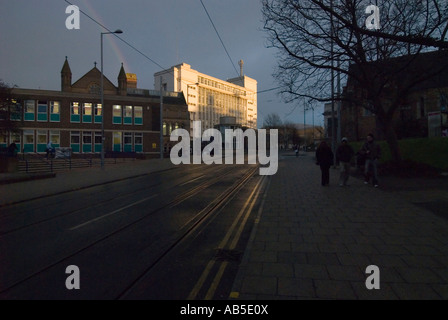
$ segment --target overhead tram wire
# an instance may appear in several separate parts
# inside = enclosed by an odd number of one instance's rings
[[[175,75],[171,72],[169,72],[169,69],[164,67],[151,58],[133,45],[116,34],[112,35],[118,38],[118,39],[137,52],[145,58],[163,70],[167,70],[170,74]],[[218,32],[215,27],[213,22],[210,17],[207,10],[201,0],[201,2],[214,28],[220,40],[234,68],[238,75],[240,75],[239,74],[235,66],[232,61],[228,52]],[[79,9],[81,13],[98,25],[103,28],[108,32],[112,32],[112,30],[108,28],[89,15],[85,12],[83,10]],[[254,93],[256,94],[263,93],[275,90],[282,88],[282,86],[272,88],[256,92]],[[74,5],[74,4],[67,0],[63,1],[70,5]]]
[[[112,34],[116,37],[131,48],[156,65],[164,70],[165,70],[165,68],[141,51],[131,44],[116,34]],[[95,23],[103,28],[109,32],[113,33],[112,32],[111,30],[99,22],[83,11],[84,10],[79,9],[80,12]],[[70,1],[66,0],[64,0],[67,4],[73,5]]]
[[[201,3],[212,25],[223,47],[234,69],[238,77],[239,76],[240,76],[234,63],[230,56],[230,55],[215,25],[204,4],[202,0],[200,0]]]

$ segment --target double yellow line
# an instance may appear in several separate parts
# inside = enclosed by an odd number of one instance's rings
[[[219,245],[218,249],[226,249],[227,245],[229,250],[234,250],[240,238],[249,217],[254,206],[257,201],[260,194],[261,187],[265,182],[265,176],[262,176],[248,198],[236,217],[231,226],[222,240]],[[187,300],[195,300],[199,292],[204,285],[217,261],[213,259],[209,261],[207,265],[196,284],[188,296]],[[221,280],[228,263],[227,261],[221,262],[221,264],[205,296],[204,300],[212,300],[216,290]],[[233,238],[231,238],[233,234]]]

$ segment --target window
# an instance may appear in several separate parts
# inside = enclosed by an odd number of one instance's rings
[[[16,143],[16,145],[20,153],[22,151],[21,148],[21,135],[18,133],[11,133],[10,137],[10,141],[12,144],[12,142]]]
[[[60,147],[60,131],[56,130],[52,131],[50,131],[50,140],[52,143],[53,147],[57,148]]]
[[[10,120],[15,121],[20,121],[22,112],[21,113],[22,108],[22,104],[16,100],[14,98],[11,102],[9,110],[10,114]],[[7,108],[5,107],[2,111],[3,120],[6,120],[7,114]]]
[[[26,100],[25,99],[24,104],[25,121],[34,121],[35,119],[35,100]]]
[[[79,123],[80,121],[80,106],[79,102],[73,102],[71,105],[71,122],[75,123]]]
[[[60,122],[60,102],[58,101],[50,101],[50,122]]]
[[[8,146],[7,141],[7,136],[2,134],[0,134],[0,148],[3,149],[7,147]]]
[[[93,107],[92,103],[84,103],[83,106],[83,112],[82,119],[83,123],[92,123],[92,117]]]
[[[135,133],[134,136],[134,151],[139,153],[143,152],[143,133]],[[156,147],[153,146],[154,150]]]
[[[101,93],[100,89],[101,89],[99,85],[96,83],[93,83],[89,84],[89,92],[93,94],[99,94]]]
[[[120,105],[114,105],[113,108],[113,124],[122,124],[122,106]]]
[[[95,143],[94,149],[95,147],[94,152],[96,153],[100,153],[102,148],[102,133],[100,132],[95,132],[94,135],[94,145]]]
[[[125,106],[124,109],[124,124],[132,124],[132,113],[133,107],[131,106]]]
[[[46,101],[38,101],[38,105],[37,109],[38,111],[37,120],[40,121],[44,122],[48,121],[48,102]]]
[[[83,132],[82,137],[83,145],[82,147],[83,153],[91,153],[92,151],[92,132]]]
[[[166,136],[167,134],[167,125],[164,121],[163,126],[163,136]]]
[[[24,138],[24,151],[25,153],[34,152],[34,130],[25,130],[23,134]]]
[[[37,152],[42,153],[46,151],[46,147],[48,142],[47,135],[47,131],[37,131]]]
[[[143,107],[139,106],[135,106],[134,109],[134,124],[137,125],[142,125],[143,123]]]
[[[102,105],[100,104],[95,104],[94,111],[94,122],[97,123],[101,123],[102,121]]]
[[[114,132],[113,135],[113,151],[119,152],[123,151],[121,150],[122,138],[122,133],[120,132]]]
[[[124,152],[131,152],[133,151],[132,144],[132,133],[126,132],[124,134]]]
[[[72,148],[72,152],[80,153],[80,132],[78,131],[71,131],[70,134],[70,147]]]
[[[0,120],[5,121],[7,118],[8,111],[8,107],[6,105],[2,105],[1,107],[0,105]]]

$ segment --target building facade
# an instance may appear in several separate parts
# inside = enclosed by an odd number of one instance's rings
[[[221,117],[234,117],[238,125],[244,128],[257,128],[257,81],[242,74],[238,77],[224,81],[199,72],[193,69],[187,63],[183,63],[159,72],[154,75],[155,89],[157,90],[162,86],[163,90],[178,92],[183,92],[187,102],[191,121],[202,121],[202,131],[219,125]],[[192,122],[189,128],[193,128]]]
[[[72,154],[101,154],[102,142],[102,121],[104,121],[104,152],[133,152],[153,156],[160,155],[160,92],[149,91],[136,88],[136,74],[126,74],[122,65],[118,77],[118,87],[104,76],[104,108],[101,104],[101,94],[100,89],[101,73],[96,66],[73,84],[71,79],[72,75],[67,58],[61,72],[61,91],[25,89],[17,88],[12,89],[13,103],[19,107],[10,108],[10,119],[14,121],[16,130],[0,137],[0,147],[4,148],[15,141],[20,153],[45,153],[47,142],[52,141],[53,147],[71,148]],[[166,91],[164,99],[164,110],[175,118],[164,118],[165,123],[175,123],[180,127],[189,127],[189,117],[186,102],[182,94]]]
[[[423,53],[416,57],[412,68],[407,68],[394,75],[397,84],[403,81],[417,79],[414,86],[410,86],[406,94],[399,97],[399,105],[395,111],[392,118],[393,129],[399,139],[410,138],[443,136],[448,134],[448,66],[446,62],[448,58],[448,50]],[[342,101],[340,120],[342,135],[352,140],[363,140],[369,133],[373,133],[377,139],[384,139],[385,137],[382,126],[369,108],[364,108],[370,103],[365,95],[365,91],[360,84],[349,77],[347,84],[343,91],[344,95],[354,97],[354,99]],[[397,85],[384,88],[384,93],[380,97],[382,104],[386,107],[391,105],[391,101],[396,99]],[[387,70],[395,68],[406,56],[380,62],[380,67]],[[441,72],[436,72],[439,67]]]

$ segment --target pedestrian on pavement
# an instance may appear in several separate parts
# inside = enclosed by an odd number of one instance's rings
[[[372,182],[375,188],[379,187],[378,182],[378,161],[381,156],[381,149],[379,145],[374,140],[374,135],[370,132],[367,137],[367,141],[363,146],[360,151],[361,154],[365,155],[365,172],[364,170],[365,179],[364,183],[369,184],[370,179],[372,176]]]
[[[9,146],[7,152],[8,156],[11,157],[15,157],[17,153],[18,149],[19,150],[15,142],[12,142]]]
[[[316,151],[316,164],[320,166],[321,172],[321,182],[322,186],[329,185],[330,175],[329,169],[334,163],[334,155],[331,149],[325,141],[322,141]]]
[[[47,160],[49,158],[49,154],[52,153],[53,153],[53,148],[52,143],[53,142],[49,141],[46,147],[46,156]]]
[[[347,184],[350,174],[351,162],[354,155],[355,154],[353,148],[348,144],[348,140],[345,136],[342,140],[341,145],[337,148],[336,153],[336,162],[340,167],[340,173],[339,184],[342,188],[342,186],[347,186]]]

